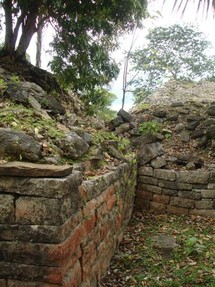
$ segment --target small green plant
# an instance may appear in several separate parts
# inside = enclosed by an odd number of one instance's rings
[[[195,237],[190,237],[185,240],[185,245],[184,254],[188,256],[191,255],[193,255],[201,253],[205,250],[205,247],[206,249],[205,245],[199,243],[197,238]]]
[[[14,75],[10,77],[11,82],[18,84],[21,82],[19,76]]]
[[[94,144],[100,144],[106,140],[114,140],[118,141],[120,139],[112,132],[102,130],[97,132],[93,134],[92,135],[92,139]]]
[[[119,144],[118,148],[120,151],[124,151],[128,149],[130,146],[130,141],[129,140],[125,138],[121,138],[119,142]]]
[[[150,121],[142,123],[139,126],[139,132],[142,134],[155,134],[159,132],[161,128],[159,123],[156,121]]]
[[[5,90],[7,88],[7,84],[4,79],[0,79],[0,94],[1,92],[1,91]]]

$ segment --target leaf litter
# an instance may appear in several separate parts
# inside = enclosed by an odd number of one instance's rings
[[[139,287],[143,286],[150,287],[215,287],[215,219],[196,216],[189,217],[181,215],[158,214],[135,210],[129,224],[125,231],[124,236],[113,257],[108,270],[107,275],[100,283],[100,287]],[[174,237],[177,243],[170,256],[164,256],[160,249],[156,249],[152,239],[154,235],[167,234]]]

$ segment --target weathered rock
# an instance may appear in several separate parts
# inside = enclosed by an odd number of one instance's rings
[[[161,254],[165,257],[171,257],[172,254],[174,250],[177,246],[176,239],[173,237],[175,236],[164,234],[160,234],[152,237],[153,246],[161,252]]]
[[[131,122],[132,121],[132,117],[129,113],[122,109],[120,109],[117,114],[119,116],[123,119],[124,122]]]
[[[71,130],[69,131],[74,132],[80,137],[88,144],[91,144],[92,140],[92,136],[89,133],[85,132],[86,131],[82,128],[78,127],[73,127],[69,129]]]
[[[207,184],[208,182],[209,177],[209,173],[208,172],[198,171],[180,171],[178,174],[178,181],[181,182],[187,183],[200,184]]]
[[[215,105],[211,105],[208,109],[207,111],[208,115],[213,116],[215,116]]]
[[[204,137],[198,138],[198,147],[205,147],[207,145],[208,141],[207,137],[206,136],[202,136]]]
[[[109,126],[110,130],[114,130],[114,129],[124,123],[124,122],[121,116],[117,116],[117,117],[110,121]]]
[[[171,105],[173,107],[181,107],[185,105],[181,102],[179,101],[178,101],[176,102],[172,102]]]
[[[66,156],[72,159],[77,159],[83,155],[88,151],[89,147],[89,145],[79,136],[75,133],[73,132],[71,132],[67,134],[66,139],[63,139],[61,142],[62,145],[60,147],[63,152],[64,156]]]
[[[151,166],[154,168],[160,168],[165,166],[166,165],[166,161],[161,157],[157,157],[157,158],[151,161]]]
[[[195,162],[188,162],[186,166],[186,169],[189,170],[195,170],[196,168],[195,164],[193,163]]]
[[[193,131],[197,128],[196,127],[200,124],[200,121],[190,121],[189,123],[188,121],[187,129]]]
[[[167,118],[168,121],[177,121],[178,119],[178,114],[171,114],[173,115],[168,115]]]
[[[132,127],[131,127],[129,123],[124,123],[119,126],[115,128],[117,129],[115,129],[117,135],[119,135],[129,131],[129,129],[130,131]]]
[[[0,224],[5,223],[13,223],[14,221],[14,197],[10,195],[2,194],[0,194]]]
[[[209,125],[209,127],[213,125],[215,125],[215,118],[208,118],[204,121],[204,125],[208,127]]]
[[[139,162],[141,165],[145,164],[149,162],[153,159],[154,159],[158,156],[162,155],[164,152],[164,150],[161,144],[157,142],[155,143],[147,144],[141,147],[141,148],[138,153],[139,158]]]
[[[68,175],[72,172],[72,166],[67,165],[61,166],[48,165],[40,164],[36,164],[24,162],[7,162],[9,163],[1,164],[0,167],[0,176],[10,176],[31,177],[64,177]]]
[[[19,83],[9,83],[9,84],[6,91],[5,92],[6,96],[17,103],[22,104],[26,106],[29,106],[29,98],[30,96],[31,107],[32,105],[32,97],[36,99],[38,103],[42,106],[41,107],[49,111],[49,113],[54,115],[59,114],[65,114],[65,109],[57,99],[53,96],[48,94],[40,87],[37,84],[28,82],[23,82]],[[34,104],[35,106],[35,101]]]
[[[191,157],[191,155],[187,154],[178,154],[177,157],[177,163],[179,164],[186,165],[189,161]]]
[[[159,118],[165,118],[167,115],[167,111],[163,110],[157,110],[153,112],[153,115]]]
[[[179,132],[183,130],[186,126],[184,123],[180,123],[176,125],[174,129],[176,131],[174,132]]]
[[[190,140],[190,136],[188,131],[187,130],[183,130],[181,133],[181,141],[184,143],[188,143]]]
[[[22,132],[17,131],[12,129],[8,129],[0,128],[0,157],[4,158],[8,157],[15,160],[20,160],[20,158],[25,160],[34,162],[39,160],[41,157],[41,145],[30,136]]]
[[[215,139],[215,127],[213,126],[211,127],[210,127],[206,130],[206,134],[207,138],[211,139]]]
[[[190,113],[190,109],[188,108],[180,108],[179,110],[178,108],[178,113],[184,115],[188,115]]]
[[[141,148],[143,145],[156,142],[157,140],[155,136],[151,134],[147,135],[148,134],[144,134],[136,138],[132,141],[134,146],[138,148]]]
[[[44,98],[42,99],[41,100],[43,104],[42,107],[48,110],[49,113],[53,115],[61,114],[65,114],[65,109],[55,97],[51,95],[46,94]]]
[[[207,132],[203,129],[198,129],[196,130],[191,133],[191,138],[193,138],[194,139],[203,137],[206,133]]]

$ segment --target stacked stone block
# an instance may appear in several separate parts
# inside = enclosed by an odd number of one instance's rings
[[[70,175],[60,178],[37,178],[4,176],[0,176],[0,287],[79,287],[97,286],[101,277],[105,275],[116,246],[132,213],[135,188],[135,167],[128,164],[122,164],[112,172],[92,179],[83,181],[83,174],[78,171],[73,171]]]
[[[147,166],[140,166],[138,170],[138,182],[135,202],[137,207],[144,209],[170,213],[196,215],[215,217],[215,171],[204,171],[200,170],[190,171],[179,171],[163,169],[157,169]]]

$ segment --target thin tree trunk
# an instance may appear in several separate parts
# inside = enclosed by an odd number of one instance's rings
[[[37,36],[36,51],[36,67],[40,68],[41,66],[41,62],[42,46],[42,37],[43,25],[41,24],[38,28],[37,32]],[[39,19],[39,24],[41,21],[41,16]]]
[[[122,103],[122,109],[124,109],[125,100],[126,96],[127,89],[129,85],[131,82],[130,80],[128,83],[127,79],[128,73],[128,66],[130,58],[131,51],[133,47],[136,40],[135,38],[136,28],[136,26],[133,31],[132,40],[128,51],[126,56],[125,61],[123,75],[123,85],[122,92],[123,90]]]

